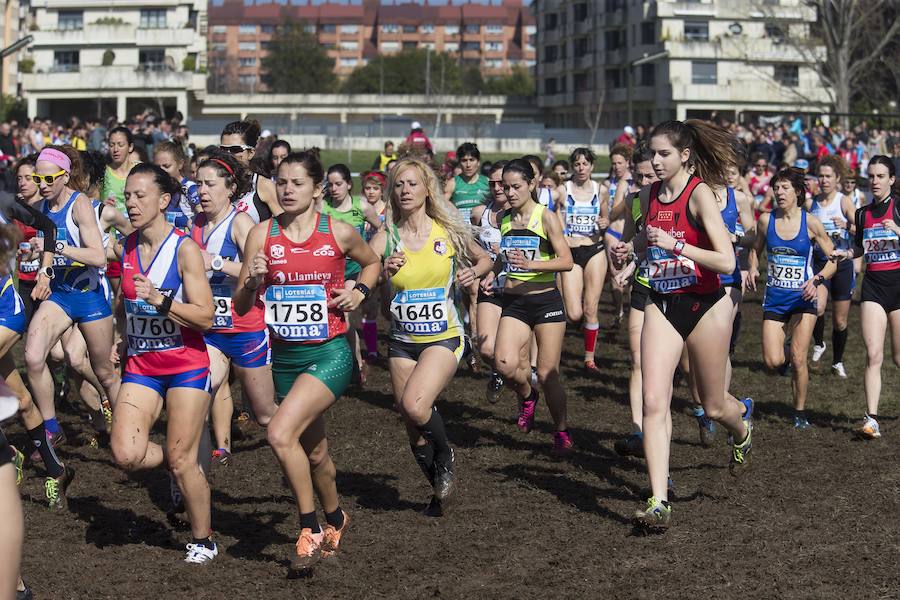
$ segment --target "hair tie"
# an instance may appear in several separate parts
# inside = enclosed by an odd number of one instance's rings
[[[219,164],[224,167],[229,174],[230,174],[233,179],[237,179],[231,167],[227,163],[220,159],[216,158],[211,158],[210,160]]]

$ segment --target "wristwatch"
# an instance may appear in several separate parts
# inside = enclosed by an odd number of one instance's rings
[[[62,254],[65,248],[66,244],[62,241],[57,241],[55,245],[55,253],[58,254]]]
[[[820,275],[816,275],[815,277],[814,275],[813,282],[814,286],[818,287],[820,285],[824,282],[824,278]]]
[[[370,292],[370,288],[367,286],[357,281],[353,289],[361,292],[364,297],[363,301],[369,298]]]
[[[40,269],[38,274],[43,275],[52,280],[55,276],[54,270],[52,266],[48,266]]]
[[[685,242],[680,240],[675,242],[675,244],[673,248],[673,253],[676,257],[681,255],[683,251],[685,246]]]
[[[216,254],[212,256],[211,263],[211,267],[214,272],[219,272],[223,269],[225,262],[221,255]]]

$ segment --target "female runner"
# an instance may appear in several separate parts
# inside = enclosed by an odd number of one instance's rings
[[[187,158],[181,145],[168,141],[163,141],[155,146],[154,151],[153,162],[173,178],[180,183],[180,191],[172,197],[172,201],[166,212],[167,221],[184,232],[189,232],[195,214],[200,211],[199,202],[200,202],[199,187],[196,183],[183,175]]]
[[[254,311],[261,297],[265,303],[265,318],[273,337],[273,372],[276,391],[282,402],[268,426],[268,440],[288,479],[297,504],[301,531],[291,558],[293,569],[308,570],[322,557],[335,553],[350,518],[340,507],[335,481],[335,467],[328,453],[324,414],[349,385],[352,367],[350,350],[343,334],[346,324],[346,313],[358,307],[378,278],[378,259],[352,227],[318,211],[324,173],[316,149],[288,154],[279,167],[276,190],[283,213],[251,229],[244,251],[253,259],[243,262],[233,305],[238,316]],[[346,258],[353,259],[363,267],[352,290],[345,287],[343,278]],[[314,490],[325,513],[326,525],[323,532],[317,519]]]
[[[113,417],[111,450],[118,465],[129,471],[156,468],[166,462],[180,489],[190,518],[192,542],[187,544],[186,563],[206,563],[218,555],[218,548],[212,540],[209,485],[197,461],[200,439],[210,401],[209,359],[201,332],[213,324],[213,301],[199,249],[188,236],[167,222],[165,213],[180,184],[157,166],[145,163],[134,167],[126,182],[126,206],[129,220],[137,230],[116,246],[116,254],[122,262],[123,272],[122,292],[126,317],[121,322],[128,348],[122,384]],[[149,434],[164,405],[167,412],[166,450],[149,440]]]
[[[256,120],[234,121],[226,125],[220,137],[220,150],[230,154],[239,162],[244,169],[251,169],[251,161],[254,157],[260,133],[260,125]],[[259,223],[280,212],[277,201],[274,182],[266,176],[253,172],[250,188],[237,202],[236,207],[238,211],[247,213],[255,223]]]
[[[352,196],[352,178],[349,168],[343,164],[336,164],[329,167],[326,175],[327,179],[328,193],[321,206],[321,212],[337,220],[347,223],[356,229],[361,236],[365,234],[366,224],[377,231],[382,227],[383,222],[373,206]],[[358,374],[360,384],[365,385],[369,367],[362,357],[361,342],[357,333],[356,315],[348,315],[350,322],[346,333],[349,344],[353,351],[355,370]],[[344,276],[345,285],[351,290],[354,285],[361,267],[358,263],[348,259]]]
[[[124,190],[126,177],[137,162],[133,161],[130,157],[134,149],[134,139],[132,133],[127,127],[120,126],[112,129],[107,136],[109,152],[109,162],[101,191],[101,199],[106,203],[113,206],[121,213],[125,214],[124,197]],[[114,297],[118,295],[121,279],[121,273],[119,263],[115,261],[110,261],[105,272],[112,287]]]
[[[405,421],[413,456],[433,489],[433,498],[425,514],[436,516],[442,515],[442,503],[451,493],[454,477],[454,454],[449,442],[444,423],[434,403],[453,377],[466,346],[462,319],[454,300],[454,286],[464,289],[491,270],[491,259],[474,241],[471,227],[460,222],[443,196],[437,176],[428,165],[417,159],[401,159],[388,178],[389,202],[386,211],[386,230],[376,235],[371,244],[373,250],[385,259],[385,274],[390,283],[392,298],[390,310],[392,325],[389,353],[389,366],[396,404]]]
[[[269,150],[268,164],[267,165],[270,170],[271,176],[273,180],[277,180],[277,172],[281,162],[292,150],[290,143],[285,140],[275,140],[272,144]]]
[[[43,149],[37,161],[34,177],[40,181],[39,188],[42,199],[41,212],[52,220],[56,226],[55,257],[50,297],[38,307],[29,325],[25,354],[25,360],[32,392],[51,435],[59,430],[55,413],[53,380],[46,362],[50,350],[69,327],[76,323],[85,340],[92,370],[110,400],[117,398],[120,379],[110,360],[113,343],[113,323],[111,307],[106,293],[102,271],[107,264],[106,253],[94,204],[79,190],[86,189],[79,153],[68,145]]]
[[[876,155],[868,162],[867,171],[872,193],[872,202],[857,211],[855,217],[857,226],[851,249],[833,253],[842,260],[863,256],[867,265],[861,291],[861,323],[864,342],[866,346],[866,367],[864,383],[867,409],[863,422],[856,433],[864,439],[875,439],[881,437],[878,413],[882,382],[881,375],[886,331],[890,326],[894,365],[900,368],[900,203],[892,190],[896,182],[896,168],[891,158],[884,155]]]
[[[834,249],[843,251],[850,249],[850,239],[855,230],[854,214],[856,209],[852,199],[841,192],[842,182],[848,178],[848,169],[843,159],[833,154],[820,159],[818,166],[818,179],[821,193],[806,204],[807,210],[821,222],[832,242]],[[813,332],[815,344],[812,354],[812,361],[817,364],[827,348],[824,341],[825,313],[830,295],[832,303],[832,372],[843,379],[847,377],[843,356],[848,336],[848,318],[855,281],[855,273],[852,261],[839,263],[836,274],[817,288],[817,318]],[[820,272],[831,255],[819,247],[815,247],[813,257],[813,271]]]
[[[378,345],[377,315],[381,308],[387,314],[388,304],[386,282],[381,282],[362,305],[362,331],[367,353],[366,364],[379,360]],[[384,200],[384,190],[386,186],[386,176],[379,171],[371,171],[363,174],[363,196],[379,217],[382,224],[384,223],[386,204]],[[369,243],[378,230],[366,221],[365,228],[365,239]]]
[[[599,327],[598,307],[607,269],[607,262],[602,233],[608,227],[609,204],[604,197],[601,201],[599,185],[591,179],[595,156],[589,148],[576,148],[571,154],[569,159],[573,171],[572,178],[559,188],[559,194],[562,199],[557,205],[558,216],[564,224],[566,240],[570,247],[574,266],[571,270],[561,269],[562,290],[567,318],[574,323],[583,322],[584,352],[584,369],[590,373],[600,373],[594,361],[596,343]]]
[[[482,282],[482,290],[490,290],[497,275],[505,265],[506,281],[503,290],[503,306],[495,343],[495,366],[506,383],[519,397],[520,407],[517,425],[522,432],[529,433],[533,427],[538,395],[537,387],[532,384],[530,360],[532,334],[536,340],[537,379],[544,391],[555,428],[553,450],[559,456],[567,454],[574,445],[567,429],[566,396],[559,378],[559,364],[566,324],[562,299],[556,286],[556,272],[565,272],[572,268],[572,256],[557,218],[536,201],[537,177],[528,161],[515,158],[503,168],[503,188],[510,207],[501,217],[500,260],[495,261],[493,273]]]
[[[480,285],[477,301],[477,326],[478,336],[476,340],[480,357],[491,366],[492,370],[486,389],[486,399],[492,403],[497,402],[504,382],[495,365],[495,350],[496,336],[501,316],[503,303],[502,291],[505,284],[506,274],[505,270],[500,270],[494,279],[492,287],[488,290],[483,290]],[[500,248],[501,235],[500,224],[502,217],[509,208],[508,200],[503,190],[502,171],[509,161],[501,160],[492,164],[488,177],[491,198],[488,203],[474,208],[471,217],[472,224],[478,227],[476,240],[493,261],[496,261]]]
[[[726,131],[699,121],[670,121],[657,126],[651,134],[652,163],[661,180],[641,192],[641,213],[645,215],[647,252],[645,261],[651,292],[645,308],[641,345],[644,450],[650,476],[652,494],[645,509],[635,512],[636,523],[651,530],[668,528],[672,510],[667,499],[669,460],[669,439],[667,422],[672,393],[672,380],[685,344],[695,373],[695,380],[706,414],[727,427],[736,442],[732,449],[732,474],[747,464],[751,442],[750,406],[746,407],[746,423],[742,418],[742,403],[725,398],[725,367],[731,330],[732,301],[720,287],[717,273],[726,274],[735,270],[734,251],[712,191],[704,180],[716,185],[724,185],[726,165],[734,161],[731,136]],[[626,244],[616,246],[617,261],[622,261],[628,252]]]
[[[609,208],[610,212],[615,204],[619,187],[625,187],[626,193],[633,187],[634,182],[631,170],[632,152],[631,147],[623,145],[614,145],[610,152],[610,174],[606,181],[601,185],[601,197],[608,196]],[[610,277],[610,285],[614,301],[615,316],[612,328],[617,330],[624,315],[624,298],[630,287],[628,280],[623,287],[617,283],[615,277]],[[609,234],[615,239],[617,231]]]
[[[229,363],[233,366],[245,396],[250,402],[258,424],[265,426],[269,423],[276,409],[271,367],[271,356],[268,331],[264,321],[264,309],[261,301],[245,314],[234,315],[232,298],[244,260],[246,239],[254,224],[247,214],[236,210],[231,201],[245,182],[246,173],[232,156],[217,152],[198,166],[198,177],[200,188],[200,212],[194,222],[190,235],[200,248],[215,303],[215,313],[212,327],[203,335],[209,354],[213,401],[212,418],[216,449],[213,456],[222,464],[228,465],[231,455],[231,422],[234,410],[231,393],[218,394],[220,386],[228,386]]]
[[[805,410],[808,387],[807,355],[814,325],[817,299],[817,288],[834,275],[837,267],[835,260],[826,260],[817,270],[814,266],[812,245],[817,244],[825,256],[831,257],[833,250],[832,238],[818,218],[806,212],[802,205],[805,197],[805,183],[802,173],[795,169],[783,169],[772,177],[770,184],[775,198],[775,211],[761,214],[758,224],[759,231],[767,234],[757,236],[755,250],[750,256],[751,272],[757,268],[757,253],[765,248],[769,264],[765,296],[763,304],[764,316],[762,334],[764,362],[767,368],[772,371],[785,368],[788,363],[792,368],[792,385],[795,412],[794,427],[800,430],[810,429],[810,425]],[[786,358],[784,346],[787,325],[795,314],[800,317],[791,332],[791,356]],[[755,278],[747,281],[749,290],[756,290]]]

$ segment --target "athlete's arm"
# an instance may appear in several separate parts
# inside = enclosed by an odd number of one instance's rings
[[[244,247],[249,233],[255,225],[251,217],[245,213],[238,212],[235,216],[231,227],[232,240],[238,248],[240,257],[246,256]],[[239,277],[242,266],[242,261],[237,260],[225,259],[223,265],[222,272],[227,275],[234,278]]]
[[[494,264],[489,255],[475,242],[473,241],[468,244],[468,252],[471,259],[471,266],[459,270],[457,274],[457,284],[463,287],[467,287],[477,280],[492,272]]]
[[[213,299],[211,290],[206,274],[199,247],[192,239],[188,238],[181,242],[177,256],[179,272],[181,276],[184,293],[182,302],[172,301],[168,316],[179,324],[203,332],[212,326],[214,313]],[[156,305],[152,300],[163,300],[151,297],[150,303]],[[158,291],[156,295],[161,296]]]
[[[260,198],[267,206],[274,217],[275,216],[280,215],[283,211],[277,200],[275,185],[273,181],[267,177],[259,176],[257,180],[257,191]]]
[[[111,227],[115,228],[122,236],[127,236],[135,230],[126,216],[122,213],[115,209],[107,210],[104,204],[100,215],[103,228],[105,230]]]
[[[470,223],[473,225],[480,225],[480,221],[483,216],[484,211],[487,210],[487,205],[483,204],[477,206],[472,209],[470,217]]]
[[[41,255],[41,268],[36,277],[36,282],[31,294],[32,300],[43,300],[50,296],[50,281],[45,272],[46,268],[52,266],[55,247],[56,229],[55,223],[45,215],[26,204],[13,199],[10,193],[9,197],[12,201],[5,213],[9,222],[14,219],[41,232],[43,236],[43,251]]]
[[[617,221],[623,217],[625,212],[627,212],[626,207],[626,198],[628,195],[629,190],[627,185],[621,185],[617,187],[614,198],[613,205],[608,217],[611,222]]]
[[[362,238],[356,229],[348,224],[333,219],[332,224],[332,232],[343,254],[358,263],[362,269],[356,281],[371,290],[375,288],[380,273],[380,260],[373,250]],[[329,302],[329,306],[338,306],[347,312],[354,310],[365,300],[365,295],[358,289],[345,290],[346,288],[333,290],[334,298]],[[347,305],[342,302],[349,302]]]
[[[561,272],[570,271],[573,267],[573,261],[570,249],[564,237],[562,227],[558,219],[554,218],[548,211],[544,211],[542,218],[544,231],[545,231],[556,256],[548,261],[528,261],[527,270],[542,272]]]
[[[766,235],[762,233],[756,236],[751,249],[748,253],[748,268],[749,276],[746,282],[747,289],[752,291],[756,290],[756,274],[758,273],[759,261],[759,254],[763,249],[766,243]],[[756,225],[757,232],[767,232],[770,219],[773,218],[774,213],[762,213]]]
[[[96,220],[96,214],[90,200],[83,194],[78,194],[72,209],[75,222],[78,226],[79,235],[82,247],[75,247],[63,244],[62,251],[57,253],[70,259],[88,266],[100,268],[106,266],[106,252],[102,242],[102,236]]]
[[[742,238],[739,242],[739,245],[745,248],[749,248],[753,246],[755,242],[756,232],[756,226],[751,199],[739,189],[734,191],[736,205],[738,210],[740,222],[744,229],[744,234]]]
[[[853,236],[856,230],[855,213],[856,208],[851,198],[846,195],[842,195],[841,202],[842,211],[847,220],[846,227],[849,236]]]
[[[238,315],[242,316],[251,310],[259,296],[259,288],[262,283],[264,275],[267,271],[267,260],[263,248],[268,231],[272,223],[268,220],[253,226],[246,238],[243,254],[244,258],[238,278],[237,286],[232,298],[234,310]],[[254,270],[251,276],[251,266]]]
[[[830,237],[827,234],[820,220],[813,215],[807,215],[807,226],[808,234],[811,240],[818,245],[824,255],[831,256],[834,251],[834,247]],[[815,298],[816,294],[817,281],[824,279],[830,279],[835,273],[837,269],[837,261],[833,260],[828,260],[820,271],[807,281],[803,289],[803,298],[809,300]]]
[[[384,225],[374,207],[366,202],[363,206],[363,213],[367,223],[376,231],[384,227]]]
[[[703,249],[690,244],[685,244],[681,254],[701,265],[720,274],[731,274],[735,268],[735,254],[728,230],[725,226],[715,196],[707,184],[701,183],[696,187],[689,200],[687,210],[692,211],[710,239],[712,250]],[[652,235],[648,226],[648,238],[650,242],[669,251],[673,251],[676,240],[662,229],[654,228]],[[655,243],[651,237],[658,238]]]
[[[450,204],[454,204],[452,200],[452,196],[455,191],[455,183],[456,179],[454,175],[445,182],[444,187],[444,194],[447,200]]]

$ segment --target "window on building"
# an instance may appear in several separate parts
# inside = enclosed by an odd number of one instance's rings
[[[276,31],[276,25],[264,24],[259,27],[262,34],[274,34]]]
[[[610,88],[618,88],[622,87],[622,71],[617,68],[607,68],[605,71],[605,78],[606,86]]]
[[[342,50],[349,50],[354,51],[358,50],[358,41],[341,41],[339,45]]]
[[[352,68],[357,66],[359,62],[357,58],[353,57],[346,58],[340,58],[339,63],[340,67],[345,68]]]
[[[781,27],[777,24],[769,22],[764,25],[765,37],[770,38],[779,43],[784,40],[785,35]]]
[[[717,63],[710,61],[694,61],[691,63],[692,67],[692,84],[717,84]]]
[[[254,74],[248,74],[239,76],[239,83],[243,86],[251,87],[257,85],[257,76]]]
[[[573,53],[575,58],[579,58],[585,55],[590,53],[589,39],[587,36],[575,39],[573,45]]]
[[[218,52],[227,50],[227,44],[223,42],[215,42],[211,44],[211,50]]]
[[[588,91],[590,88],[590,79],[587,73],[576,73],[573,77],[573,89],[576,93],[579,92]]]
[[[419,31],[424,34],[433,34],[435,30],[434,25],[432,24],[423,24],[419,26]]]
[[[463,44],[463,51],[480,51],[481,47],[480,42],[474,41],[464,41]]]
[[[75,50],[58,50],[54,52],[54,57],[53,70],[64,72],[79,71],[80,59],[79,51]]]
[[[402,32],[406,34],[412,34],[417,33],[418,29],[416,25],[403,25],[402,28]]]
[[[475,34],[480,33],[480,25],[476,24],[466,24],[464,27],[464,32],[468,34]]]
[[[305,23],[303,26],[303,31],[307,33],[314,34],[316,33],[316,25],[312,23]]]
[[[381,24],[381,33],[397,33],[401,30],[397,24]]]
[[[503,34],[504,28],[502,24],[489,24],[485,26],[485,33],[495,35],[498,34]]]
[[[242,67],[257,67],[257,59],[254,57],[239,57],[239,65]]]
[[[354,34],[358,33],[359,29],[359,25],[342,25],[340,29],[341,33],[348,34]]]
[[[254,24],[241,24],[239,27],[239,33],[245,35],[255,35],[257,32],[257,26]]]
[[[381,51],[386,52],[395,52],[400,50],[400,42],[381,42],[380,47]]]
[[[165,49],[141,49],[139,52],[139,64],[143,67],[149,70],[162,70],[165,66]]]
[[[413,50],[417,48],[418,47],[418,43],[417,41],[409,40],[404,40],[402,43],[402,49],[405,50]]]
[[[239,42],[238,47],[239,51],[255,52],[257,50],[257,46],[256,42]]]
[[[656,43],[656,29],[655,22],[651,21],[641,22],[641,44],[647,45]]]
[[[227,26],[223,25],[216,25],[211,27],[211,30],[213,34],[223,34],[227,33]]]
[[[486,59],[483,63],[486,69],[499,69],[503,68],[503,59]]]
[[[336,33],[338,27],[334,24],[322,24],[320,28],[322,33],[331,34]]]
[[[573,10],[573,15],[575,22],[585,22],[588,18],[588,5],[585,1],[574,5]]]
[[[557,60],[558,52],[558,47],[554,45],[548,45],[544,47],[544,62],[548,63],[552,63]]]
[[[260,46],[261,50],[265,51],[269,51],[271,47],[272,42],[267,40],[266,41],[262,41],[260,42]]]
[[[640,66],[639,77],[639,85],[644,86],[655,86],[655,64],[645,64]]]
[[[688,41],[709,41],[709,21],[684,21],[684,38]]]
[[[613,12],[624,7],[625,0],[606,0],[605,5],[606,12]]]
[[[445,25],[444,28],[444,33],[447,35],[458,35],[460,30],[458,25]]]
[[[491,52],[502,52],[504,48],[503,42],[485,42],[485,50]]]
[[[544,20],[544,29],[548,31],[556,29],[558,25],[558,13],[546,13]]]
[[[167,27],[166,18],[167,11],[164,9],[141,9],[140,16],[139,27],[143,29],[159,29]]]
[[[620,49],[623,45],[623,32],[620,30],[609,30],[604,33],[604,49],[608,52]]]
[[[434,42],[423,42],[418,45],[419,48],[424,49],[431,50],[435,50],[436,46]]]
[[[445,52],[455,53],[459,51],[459,44],[456,42],[445,42],[443,46]]]
[[[799,65],[774,65],[774,78],[780,85],[791,87],[797,87],[799,84]]]
[[[550,78],[544,78],[544,90],[545,94],[549,95],[553,95],[557,93],[557,80],[554,76]]]
[[[62,10],[58,12],[58,30],[79,30],[83,29],[83,11],[64,11]]]

